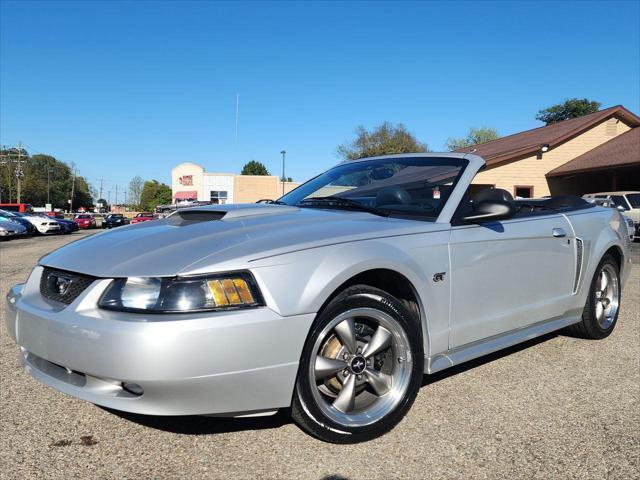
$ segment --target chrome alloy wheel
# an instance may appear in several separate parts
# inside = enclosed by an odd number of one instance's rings
[[[313,395],[317,405],[325,415],[340,425],[359,428],[376,422],[392,411],[404,397],[410,382],[413,364],[409,340],[403,328],[388,313],[372,308],[356,308],[342,313],[329,322],[318,336],[314,344],[308,372]]]
[[[613,266],[605,263],[598,274],[594,291],[595,299],[595,315],[599,326],[603,329],[608,329],[611,325],[616,317],[619,303],[619,288],[618,277]]]

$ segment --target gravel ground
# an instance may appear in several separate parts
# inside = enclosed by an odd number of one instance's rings
[[[337,479],[394,478],[420,479],[575,478],[640,479],[640,267],[640,244],[635,244],[632,276],[624,294],[617,329],[604,341],[586,341],[558,335],[551,335],[427,378],[412,409],[396,430],[372,442],[351,446],[327,445],[304,434],[282,414],[270,418],[237,420],[202,417],[163,418],[118,414],[61,394],[36,382],[20,369],[16,360],[17,349],[8,336],[2,319],[0,363],[0,478],[220,478],[277,479],[284,478]],[[88,233],[83,232],[71,236],[16,240],[0,245],[1,289],[4,295],[10,284],[24,280],[40,255]]]

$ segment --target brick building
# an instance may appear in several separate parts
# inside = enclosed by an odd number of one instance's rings
[[[577,118],[507,136],[486,143],[460,149],[459,152],[473,152],[483,157],[487,163],[487,168],[478,174],[473,183],[479,188],[491,186],[508,190],[515,196],[526,197],[540,197],[559,194],[576,194],[580,195],[602,191],[631,190],[640,190],[640,117],[619,105]]]

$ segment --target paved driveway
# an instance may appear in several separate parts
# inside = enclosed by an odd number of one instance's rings
[[[20,369],[16,360],[17,348],[9,339],[2,319],[0,342],[0,478],[94,478],[365,479],[577,478],[639,478],[640,455],[640,269],[634,265],[629,285],[624,293],[618,326],[610,338],[595,343],[554,334],[427,378],[413,408],[403,422],[388,435],[369,443],[350,446],[326,445],[306,435],[288,421],[286,416],[239,420],[202,417],[162,418],[117,414],[64,395],[37,383]],[[3,296],[10,284],[23,280],[41,255],[71,240],[68,236],[9,241],[0,245],[0,286]],[[635,264],[640,264],[640,247],[634,246]],[[70,238],[89,234],[85,231]]]

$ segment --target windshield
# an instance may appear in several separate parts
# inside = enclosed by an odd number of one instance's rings
[[[363,210],[388,215],[397,216],[414,215],[435,218],[442,209],[468,162],[460,158],[434,157],[399,157],[373,160],[345,162],[310,180],[279,199],[277,203],[313,208],[331,208]]]
[[[632,208],[640,208],[640,193],[635,193],[633,194],[627,194],[626,197],[628,201]]]
[[[89,219],[92,218],[88,215],[76,215],[75,218],[78,219]]]

